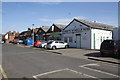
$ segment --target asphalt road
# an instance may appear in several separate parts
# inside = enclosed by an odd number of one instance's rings
[[[119,80],[119,66],[116,64],[112,64],[103,62],[95,61],[84,59],[78,59],[65,56],[58,54],[43,51],[40,49],[35,49],[20,47],[10,44],[3,44],[2,47],[2,66],[8,78],[32,78],[38,80],[42,79],[43,78],[68,78],[74,80],[79,79],[83,79],[100,80],[107,80],[105,79],[112,80]]]

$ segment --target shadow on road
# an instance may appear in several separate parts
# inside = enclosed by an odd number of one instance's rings
[[[99,57],[104,58],[111,58],[116,59],[120,59],[120,58],[116,58],[111,56],[101,56],[100,52],[92,52],[94,53],[89,53],[84,55],[84,56],[93,57],[97,57],[101,58]]]

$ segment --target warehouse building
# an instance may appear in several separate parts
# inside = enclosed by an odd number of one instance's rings
[[[78,19],[74,19],[63,29],[62,34],[62,40],[68,43],[70,47],[73,47],[87,49],[100,49],[100,46],[103,41],[104,40],[108,39],[112,39],[112,34],[113,26],[108,25],[99,23],[95,22],[97,21],[91,22],[93,21],[87,21]]]

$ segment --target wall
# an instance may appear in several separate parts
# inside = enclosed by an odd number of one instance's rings
[[[92,36],[91,41],[91,49],[100,49],[100,46],[103,41],[107,39],[112,39],[112,31],[109,31],[97,29],[91,29],[91,38]],[[94,36],[95,36],[95,37],[94,38]]]
[[[63,38],[62,39],[64,40],[64,37],[72,37],[73,41],[71,42],[69,42],[69,38],[67,38],[68,42],[70,47],[77,47],[77,43],[75,43],[76,41],[76,34],[81,34],[81,43],[80,41],[81,45],[81,48],[88,49],[92,48],[91,47],[91,38],[90,40],[91,35],[90,32],[91,34],[90,27],[88,27],[82,24],[81,23],[74,20],[68,27],[64,30],[62,36]],[[82,29],[84,28],[88,28],[90,30],[82,30],[78,32],[66,32],[68,33],[64,32],[66,30],[70,30],[79,29],[77,30]]]

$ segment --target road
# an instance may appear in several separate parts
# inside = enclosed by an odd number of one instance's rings
[[[85,80],[89,79],[94,80],[104,80],[109,79],[113,80],[118,80],[119,76],[118,74],[119,72],[118,66],[119,67],[117,64],[112,64],[103,62],[84,59],[78,59],[65,56],[58,54],[47,52],[40,49],[35,49],[20,47],[10,44],[3,44],[2,47],[2,66],[8,78],[11,79],[15,80],[15,78],[19,78],[23,79],[25,78],[29,79],[32,78],[36,80],[40,80],[43,78],[72,78],[72,80],[77,79],[83,79],[84,78]]]

